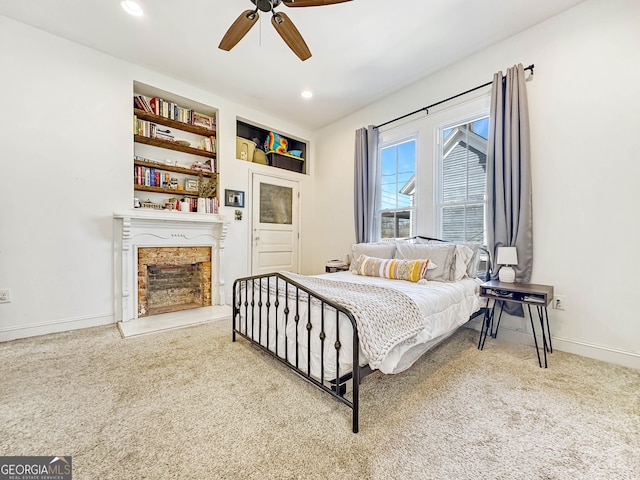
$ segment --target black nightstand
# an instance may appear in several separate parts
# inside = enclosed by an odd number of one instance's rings
[[[496,338],[504,305],[508,301],[523,304],[528,312],[538,358],[539,366],[543,367],[538,346],[535,327],[530,307],[535,305],[542,332],[542,345],[544,360],[544,368],[547,368],[547,352],[552,353],[551,336],[547,308],[553,298],[553,286],[517,283],[503,283],[496,280],[485,283],[480,286],[480,296],[488,299],[478,344],[478,349],[483,349],[486,338],[490,331],[491,338]],[[497,321],[494,326],[495,310],[497,304],[501,305]],[[493,305],[489,308],[490,300],[494,300]]]
[[[337,265],[331,265],[327,264],[326,266],[325,264],[325,272],[328,273],[333,273],[341,271],[348,271],[350,267],[350,266],[345,264]]]

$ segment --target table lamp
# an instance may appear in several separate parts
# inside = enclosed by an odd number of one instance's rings
[[[497,252],[496,264],[501,265],[499,272],[499,282],[512,283],[515,281],[515,271],[511,265],[517,265],[518,261],[517,256],[517,251],[516,247],[498,247]]]

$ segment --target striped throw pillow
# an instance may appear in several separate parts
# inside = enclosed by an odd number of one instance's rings
[[[404,260],[398,259],[386,259],[367,256],[363,254],[358,258],[356,269],[354,273],[365,276],[371,276],[411,281],[411,282],[426,283],[426,272],[437,267],[434,263],[427,259]]]

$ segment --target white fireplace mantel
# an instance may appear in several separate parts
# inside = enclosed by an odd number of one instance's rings
[[[141,247],[186,246],[210,246],[212,250],[212,273],[211,277],[213,305],[224,305],[224,283],[222,271],[224,244],[229,222],[218,215],[180,212],[155,211],[144,209],[136,209],[130,211],[114,213],[114,311],[117,321],[125,322],[138,318],[137,305],[137,264],[138,260],[137,249]]]

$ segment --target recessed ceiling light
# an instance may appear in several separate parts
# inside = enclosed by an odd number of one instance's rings
[[[143,14],[142,8],[140,6],[137,2],[130,0],[122,0],[121,3],[122,8],[128,13],[134,16],[142,16]]]
[[[314,93],[309,90],[305,90],[301,92],[301,96],[306,99],[312,98]]]

